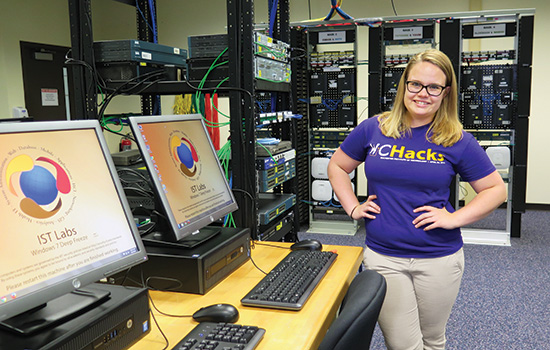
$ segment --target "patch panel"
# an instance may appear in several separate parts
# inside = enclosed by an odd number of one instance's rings
[[[316,69],[329,67],[340,66],[351,66],[355,64],[355,55],[354,51],[326,51],[324,52],[312,52],[310,55],[310,69]]]
[[[501,129],[505,129],[513,127],[515,116],[517,110],[515,94],[517,77],[516,66],[506,65],[478,65],[476,66],[463,66],[461,73],[460,118],[465,128],[488,129],[492,128]]]
[[[498,51],[483,51],[463,52],[462,57],[462,63],[477,63],[490,61],[503,60],[511,60],[516,59],[515,50],[502,50]]]

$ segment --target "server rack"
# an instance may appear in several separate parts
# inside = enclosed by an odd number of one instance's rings
[[[357,98],[358,94],[357,81],[357,27],[355,23],[344,23],[338,27],[323,25],[303,29],[307,39],[307,78],[309,82],[303,94],[308,109],[309,129],[309,155],[308,159],[309,173],[309,225],[308,232],[351,235],[357,233],[358,221],[349,218],[333,192],[326,173],[326,168],[329,159],[347,135],[357,124]],[[357,178],[353,171],[352,184],[357,191]]]
[[[295,204],[300,200],[295,196],[299,185],[296,176],[270,189],[270,194],[261,194],[258,182],[258,170],[262,170],[257,167],[257,128],[260,123],[259,115],[255,109],[255,104],[261,94],[273,96],[270,101],[273,111],[292,111],[291,86],[290,81],[273,82],[267,79],[258,79],[258,69],[249,69],[258,64],[257,52],[255,48],[258,31],[254,22],[254,10],[253,1],[245,0],[227,0],[228,15],[227,19],[228,29],[230,86],[238,88],[230,93],[230,109],[232,117],[230,123],[230,134],[232,145],[232,167],[233,185],[240,210],[234,213],[237,226],[251,228],[252,239],[277,240],[295,241],[299,227],[299,214]],[[289,14],[289,1],[278,1],[272,39],[290,43]],[[298,145],[300,135],[296,131],[300,121],[283,120],[279,123],[271,123],[267,126],[273,136],[291,141],[293,149]],[[288,194],[294,198],[289,201]],[[295,169],[299,171],[299,164]],[[270,6],[270,11],[275,10]]]
[[[75,87],[75,114],[77,118],[88,119],[98,119],[96,76],[89,67],[95,68],[95,63],[93,47],[93,40],[91,0],[69,0],[69,14],[71,34],[71,54],[74,61],[81,64],[73,64],[73,79]],[[141,111],[143,115],[152,115],[160,113],[160,104],[159,95],[175,95],[185,93],[191,93],[195,91],[184,82],[175,80],[171,81],[164,80],[156,82],[136,92],[141,97]],[[135,7],[136,19],[137,39],[143,41],[154,42],[154,35],[157,31],[156,20],[156,0],[138,0],[133,2],[125,2],[130,6]]]
[[[441,42],[441,50],[447,53],[453,60],[459,83],[460,99],[459,113],[465,129],[473,134],[484,147],[491,147],[497,141],[504,157],[509,151],[510,157],[509,166],[499,171],[508,185],[508,196],[506,204],[507,215],[506,228],[494,230],[463,229],[464,236],[471,236],[474,241],[488,241],[497,244],[509,244],[509,237],[521,237],[521,216],[526,206],[527,154],[529,120],[534,19],[534,10],[516,10],[492,12],[461,18],[446,19],[441,22],[441,36],[452,40]],[[513,46],[496,50],[474,51],[465,51],[465,41],[475,39],[491,40],[509,38],[513,40]],[[460,204],[458,196],[455,200],[456,206]],[[459,180],[456,192],[459,191]]]

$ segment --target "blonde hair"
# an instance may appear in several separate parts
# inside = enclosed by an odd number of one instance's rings
[[[458,94],[456,77],[450,60],[445,54],[438,50],[434,49],[430,49],[417,54],[409,61],[401,78],[398,87],[393,109],[382,113],[379,118],[379,125],[382,132],[385,136],[397,139],[411,133],[410,119],[406,118],[407,110],[404,103],[405,87],[408,76],[413,66],[421,62],[428,62],[433,64],[442,70],[446,78],[445,85],[450,88],[447,94],[445,95],[430,127],[426,134],[426,139],[432,143],[446,147],[451,146],[461,139],[463,129],[458,117]]]

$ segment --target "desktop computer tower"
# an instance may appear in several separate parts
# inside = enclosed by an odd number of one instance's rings
[[[134,267],[129,271],[119,273],[109,278],[109,283],[140,286],[146,286],[155,290],[202,294],[206,293],[242,264],[247,261],[250,255],[250,229],[220,227],[221,232],[200,245],[192,248],[161,246],[145,241],[144,242],[149,260]]]
[[[146,289],[96,283],[89,287],[110,292],[110,296],[108,300],[74,318],[55,326],[28,336],[24,336],[5,330],[0,330],[0,350],[21,350],[25,349],[40,350],[119,350],[126,349],[149,332],[151,327],[150,321],[148,293]]]

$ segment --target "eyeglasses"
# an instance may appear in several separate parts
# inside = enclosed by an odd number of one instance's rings
[[[417,93],[421,92],[425,87],[427,93],[432,96],[436,97],[441,95],[446,86],[441,86],[436,84],[424,85],[418,82],[414,81],[406,81],[406,86],[408,91],[412,93]]]

